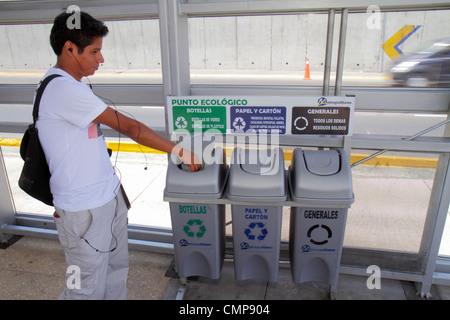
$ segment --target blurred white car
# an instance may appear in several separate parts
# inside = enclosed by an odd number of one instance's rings
[[[397,84],[405,85],[413,87],[426,87],[431,86],[450,87],[450,38],[436,42],[425,50],[421,50],[411,55],[399,59],[391,70],[393,80]]]

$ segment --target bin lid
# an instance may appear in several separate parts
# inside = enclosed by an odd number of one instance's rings
[[[185,167],[176,161],[178,157],[170,157],[166,175],[166,185],[164,191],[164,197],[187,199],[217,199],[223,196],[228,175],[228,166],[226,163],[226,156],[222,147],[215,147],[210,150],[212,157],[208,163],[203,162],[200,171],[192,172],[187,171]],[[203,156],[201,160],[205,160]],[[207,146],[206,143],[203,147]]]
[[[274,148],[265,150],[234,148],[232,156],[232,162],[230,166],[227,194],[228,200],[243,201],[274,202],[283,201],[287,199],[287,191],[284,166],[284,155],[281,148]]]
[[[260,175],[269,174],[274,170],[278,169],[278,160],[279,155],[277,150],[270,151],[250,150],[246,149],[238,153],[239,158],[239,162],[242,170],[248,173]]]
[[[164,190],[164,196],[167,197],[187,199],[217,199],[222,198],[226,183],[228,170],[226,164],[206,166],[201,170],[196,172],[189,172],[182,169],[175,165],[169,165],[166,177],[166,186]]]
[[[303,153],[307,169],[312,173],[320,175],[330,175],[338,173],[340,168],[340,158],[339,153],[335,150],[326,150],[320,152],[309,150],[305,150]]]
[[[352,181],[350,163],[348,156],[345,151],[341,149],[331,150],[304,150],[298,148],[294,150],[289,172],[288,182],[292,199],[295,202],[316,207],[323,206],[349,207],[354,201],[354,197],[352,189]]]

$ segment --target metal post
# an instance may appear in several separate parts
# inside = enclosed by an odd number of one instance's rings
[[[323,84],[323,88],[322,95],[326,96],[329,95],[330,74],[331,68],[332,53],[333,39],[334,28],[335,14],[335,9],[330,9],[328,12],[327,38],[325,57],[324,75]]]
[[[341,12],[340,32],[338,52],[337,63],[336,75],[335,86],[335,96],[340,96],[341,94],[343,71],[343,69],[345,52],[346,38],[348,19],[348,9],[344,8]],[[350,156],[351,152],[351,136],[343,136],[343,148]]]
[[[1,146],[0,147],[0,243],[6,243],[11,237],[11,235],[3,234],[1,228],[5,225],[15,225],[16,223],[15,213],[16,211],[14,206],[12,194],[9,183],[8,179]]]
[[[341,94],[342,80],[343,72],[344,58],[346,39],[347,28],[348,18],[348,9],[342,9],[341,15],[340,34],[338,51],[337,66],[336,75],[335,92],[335,96],[340,96]]]
[[[420,247],[419,256],[424,276],[420,288],[419,293],[422,297],[431,298],[431,287],[439,249],[450,204],[450,154],[444,153],[439,156],[438,167],[437,165],[431,196]]]
[[[160,36],[164,97],[182,95],[190,95],[190,78],[189,57],[188,16],[179,14],[179,2],[185,2],[180,0],[159,0],[159,14]],[[168,137],[168,115],[167,102],[165,99],[165,114],[166,136]]]
[[[446,218],[448,214],[450,202],[450,185],[450,153],[440,154],[437,166],[425,224],[419,254],[421,259],[424,276],[423,280],[420,286],[420,290],[419,294],[426,297],[430,297],[431,286],[433,282],[433,276],[435,269],[441,241],[444,230]],[[450,129],[449,125],[450,121],[450,102],[449,109],[446,120],[436,125],[445,125],[443,137],[450,137]]]

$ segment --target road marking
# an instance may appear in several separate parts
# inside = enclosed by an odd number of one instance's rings
[[[369,160],[361,165],[383,166],[398,167],[425,168],[436,168],[438,160],[437,158],[406,157],[405,157],[384,155]],[[154,149],[143,146],[133,142],[120,142],[122,143],[107,141],[107,146],[114,151],[127,152],[140,152],[158,154],[165,154],[165,153]],[[21,138],[0,138],[0,145],[7,147],[19,147],[21,143]],[[354,163],[366,157],[366,154],[352,154],[349,162]],[[290,162],[292,158],[292,150],[284,150],[284,158],[286,162]],[[227,156],[230,157],[233,148],[226,148]]]
[[[413,34],[422,26],[420,25],[416,26],[412,25],[406,25],[399,30],[389,39],[382,45],[383,49],[389,57],[393,60],[395,60],[404,54],[399,47],[402,44]]]

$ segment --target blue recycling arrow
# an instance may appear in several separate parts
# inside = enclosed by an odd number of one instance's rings
[[[264,240],[264,239],[268,233],[268,232],[265,227],[264,223],[260,222],[253,222],[249,224],[249,226],[244,231],[245,234],[249,240],[255,240],[256,237],[258,240]],[[256,226],[259,229],[261,229],[260,233],[257,237],[252,233],[252,230],[255,229]]]

